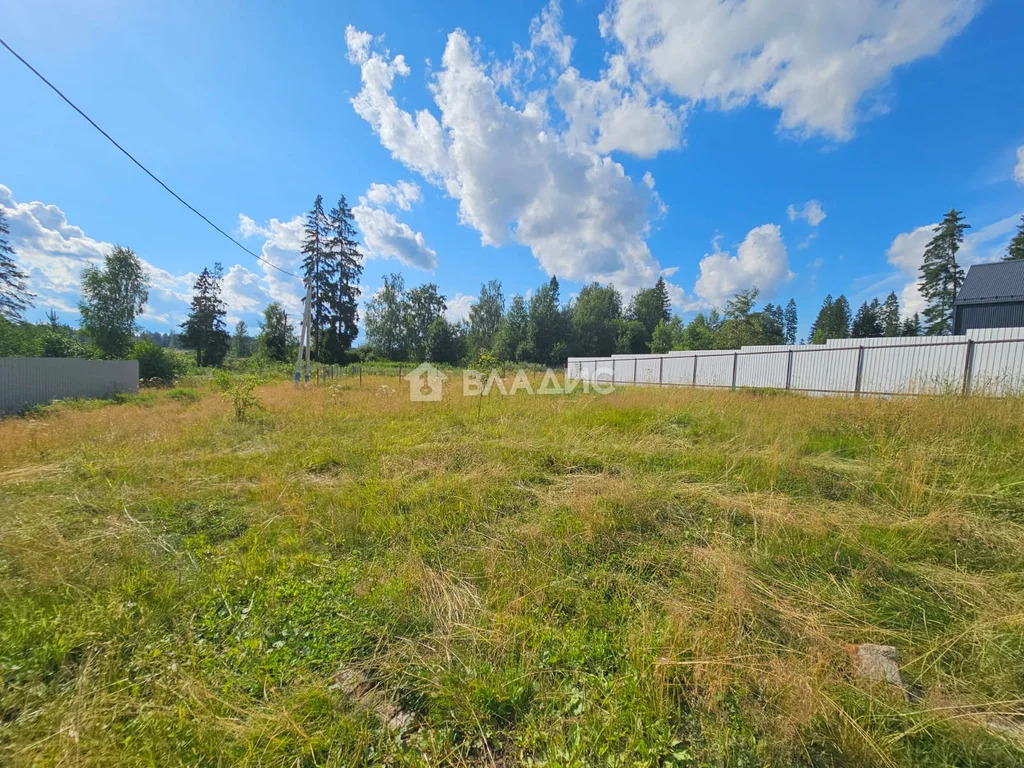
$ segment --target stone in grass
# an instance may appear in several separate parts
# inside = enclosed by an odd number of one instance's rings
[[[335,676],[335,682],[329,688],[340,691],[347,696],[356,707],[372,714],[379,718],[389,730],[403,730],[412,720],[412,715],[404,711],[392,701],[359,670],[343,664]]]
[[[885,682],[895,686],[901,689],[908,701],[915,697],[912,691],[904,682],[900,672],[897,649],[893,646],[869,644],[847,644],[846,650],[857,673],[866,679]]]

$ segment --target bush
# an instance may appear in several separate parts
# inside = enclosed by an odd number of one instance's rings
[[[59,358],[93,358],[97,356],[97,350],[88,347],[76,338],[65,332],[58,330],[48,330],[42,338],[41,349],[41,356]]]
[[[231,387],[229,378],[229,389],[221,394],[232,402],[236,421],[243,422],[250,420],[254,412],[265,410],[262,404],[253,393],[260,380],[256,377],[249,375],[241,378]]]
[[[175,357],[166,350],[149,340],[141,340],[134,343],[131,358],[139,361],[139,378],[145,380],[151,380],[155,379],[168,384],[172,382],[177,374]]]

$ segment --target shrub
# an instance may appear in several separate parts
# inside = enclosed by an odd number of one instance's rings
[[[232,386],[232,376],[228,371],[218,368],[213,371],[212,377],[211,377],[215,387],[222,392],[228,392]]]
[[[172,383],[177,373],[174,357],[166,350],[149,340],[140,340],[134,344],[131,357],[139,361],[139,373],[140,379],[149,380],[155,379],[165,383]]]
[[[96,350],[88,347],[76,338],[64,332],[57,330],[48,330],[42,338],[40,353],[42,357],[65,358],[91,358],[96,356]]]
[[[224,392],[223,396],[231,400],[234,410],[236,421],[241,422],[248,421],[252,416],[252,412],[265,410],[263,406],[253,393],[260,380],[254,376],[248,375],[239,378],[233,387],[228,391]]]

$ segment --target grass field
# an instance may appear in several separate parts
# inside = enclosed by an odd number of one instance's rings
[[[78,765],[817,766],[1012,766],[1024,760],[1024,401],[971,399],[857,400],[748,392],[624,389],[608,396],[448,398],[440,403],[412,403],[396,380],[365,378],[303,391],[275,382],[255,391],[267,409],[242,423],[213,385],[144,394],[117,404],[69,404],[0,423],[0,764]],[[853,674],[846,643],[892,644],[915,696]]]

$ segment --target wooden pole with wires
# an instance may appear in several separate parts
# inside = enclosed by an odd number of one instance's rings
[[[300,328],[299,337],[299,344],[294,377],[294,382],[296,388],[302,379],[303,369],[303,362],[305,362],[305,381],[309,382],[309,341],[310,335],[309,330],[311,295],[311,283],[307,282],[306,287],[306,294],[304,303],[303,318]]]

